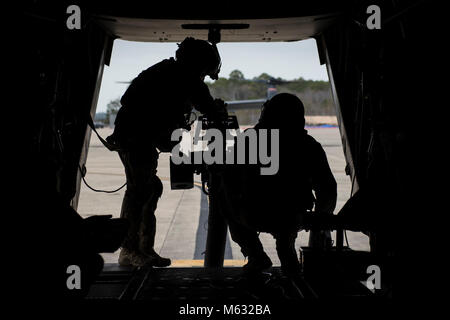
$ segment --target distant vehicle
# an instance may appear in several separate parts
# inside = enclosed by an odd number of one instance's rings
[[[104,128],[104,123],[100,122],[96,121],[98,122],[94,122],[94,126],[96,129],[99,128]]]

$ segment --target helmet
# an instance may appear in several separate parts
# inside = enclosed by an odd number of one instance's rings
[[[264,103],[259,121],[259,126],[266,128],[277,128],[290,127],[294,126],[297,127],[300,125],[304,126],[305,122],[304,115],[304,106],[301,100],[295,95],[287,93],[281,93],[276,95]]]
[[[211,44],[205,40],[195,39],[191,37],[188,37],[178,45],[179,47],[176,52],[176,60],[186,65],[191,69],[207,75],[211,77],[211,79],[217,80],[221,65],[221,59],[216,46]]]

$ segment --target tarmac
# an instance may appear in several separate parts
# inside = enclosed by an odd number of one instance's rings
[[[170,190],[169,153],[161,153],[158,166],[158,175],[163,182],[164,190],[156,211],[157,225],[155,244],[155,249],[161,256],[171,258],[173,267],[203,266],[204,253],[206,244],[208,213],[208,199],[201,189],[200,175],[194,177],[195,185],[193,189],[183,190]],[[92,132],[88,155],[86,180],[94,189],[114,190],[125,183],[125,173],[117,152],[111,152],[102,145],[96,135]],[[346,162],[343,153],[339,131],[338,127],[307,127],[308,133],[321,143],[326,153],[330,166],[338,185],[338,196],[335,214],[339,211],[350,197],[351,187],[350,177],[345,174]],[[115,193],[100,193],[92,191],[82,183],[77,211],[81,216],[86,217],[93,215],[112,215],[116,218],[120,216],[121,205],[126,187]],[[232,241],[228,233],[225,255],[225,266],[242,266],[245,261],[238,245]],[[369,239],[365,234],[346,231],[349,248],[365,251],[369,251]],[[260,238],[267,253],[273,261],[274,266],[280,265],[275,248],[275,241],[270,234],[261,233]],[[308,232],[300,231],[296,241],[296,249],[308,244]],[[112,253],[102,253],[105,263],[116,263],[119,251]],[[98,130],[99,134],[105,139],[112,132],[112,128],[106,127]]]

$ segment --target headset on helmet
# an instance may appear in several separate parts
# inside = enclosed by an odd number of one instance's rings
[[[205,40],[195,39],[191,37],[188,37],[180,43],[176,52],[176,56],[177,60],[203,69],[206,74],[212,78],[217,81],[221,66],[221,59],[216,45],[211,44]]]

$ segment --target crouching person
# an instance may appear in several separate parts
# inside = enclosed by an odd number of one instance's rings
[[[273,174],[267,175],[261,174],[262,165],[250,165],[241,167],[238,172],[225,178],[225,184],[232,187],[227,188],[229,198],[233,206],[234,217],[229,225],[231,237],[241,246],[243,253],[247,250],[246,245],[251,244],[253,255],[249,252],[249,262],[244,268],[257,271],[271,265],[268,261],[258,237],[258,232],[269,232],[276,240],[276,248],[281,264],[282,271],[287,275],[297,274],[300,270],[300,266],[295,247],[295,242],[298,232],[302,227],[302,221],[306,212],[313,210],[322,214],[332,214],[336,204],[337,192],[337,185],[329,166],[325,153],[321,145],[305,131],[304,106],[299,98],[291,94],[282,93],[275,96],[264,104],[258,124],[254,127],[260,140],[259,129],[266,129],[269,138],[272,130],[278,130],[279,138],[279,146],[269,145],[268,149],[271,157],[275,157],[278,148],[279,165],[278,171]],[[310,239],[311,245],[314,239],[321,238],[320,233],[318,236],[312,235]]]

